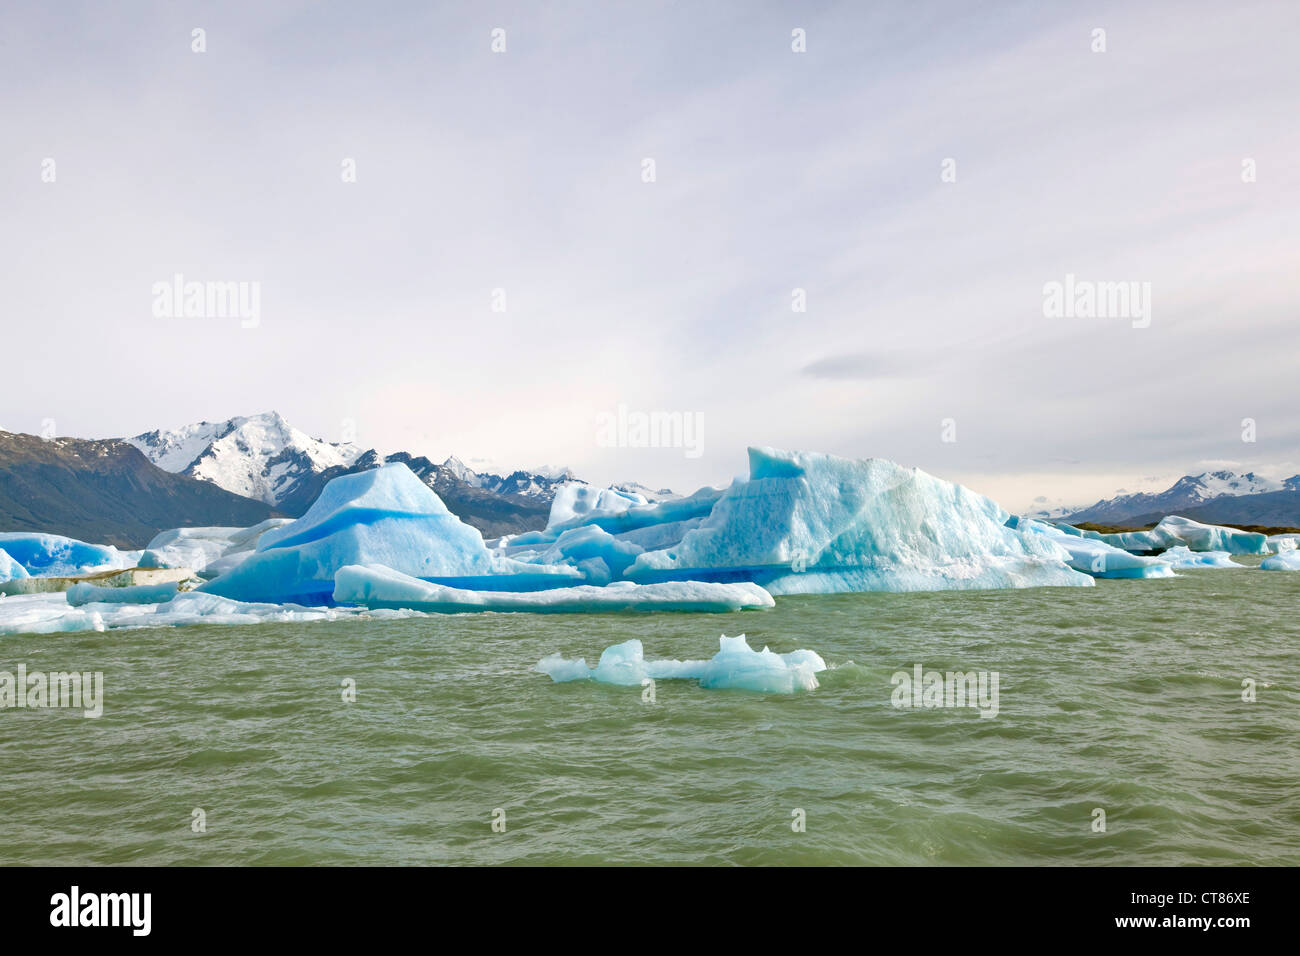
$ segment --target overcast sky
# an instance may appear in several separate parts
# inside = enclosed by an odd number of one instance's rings
[[[221,3],[6,3],[0,29],[0,276],[3,280],[0,426],[35,433],[51,418],[62,436],[107,437],[273,409],[317,436],[338,441],[350,419],[362,445],[507,467],[560,463],[595,481],[626,480],[688,489],[743,473],[747,444],[886,457],[971,485],[1015,509],[1146,489],[1224,461],[1287,476],[1300,470],[1296,343],[1300,337],[1300,5],[1289,3],[1013,3]],[[153,285],[180,273],[188,280],[259,282],[260,319],[156,317]],[[1150,320],[1044,316],[1044,283],[1079,280],[1150,282]],[[699,415],[701,450],[601,447],[597,422],[618,409]],[[806,53],[792,51],[792,30],[806,31]],[[806,289],[806,312],[792,310],[793,289]],[[505,52],[493,53],[493,28],[505,29]],[[205,30],[206,52],[193,52],[193,29]],[[1242,441],[1244,418],[1254,419],[1256,442]]]

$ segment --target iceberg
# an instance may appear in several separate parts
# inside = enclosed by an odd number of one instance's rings
[[[1260,566],[1261,570],[1274,571],[1295,571],[1300,570],[1300,550],[1288,549],[1264,559]]]
[[[1014,516],[1007,521],[1010,526],[1023,531],[1044,535],[1064,549],[1069,555],[1067,562],[1072,568],[1099,578],[1113,579],[1174,577],[1173,568],[1160,558],[1138,556],[1099,540],[1073,534],[1061,527],[1034,519]]]
[[[333,596],[335,604],[357,604],[368,608],[409,609],[425,612],[450,613],[493,611],[502,612],[567,613],[633,611],[677,611],[722,612],[774,606],[774,598],[759,586],[746,583],[721,584],[690,581],[645,585],[621,582],[603,586],[582,585],[527,592],[466,590],[427,582],[381,566],[347,566],[337,571]]]
[[[524,564],[489,552],[479,531],[452,515],[440,498],[401,462],[332,479],[304,515],[292,523],[263,532],[252,554],[198,590],[244,602],[271,602],[322,605],[332,603],[335,573],[349,565],[381,565],[424,581],[464,588],[531,590],[582,581],[583,571],[569,565]]]
[[[1191,550],[1196,552],[1225,551],[1231,554],[1268,554],[1267,536],[1261,533],[1244,531],[1235,528],[1206,524],[1178,516],[1167,516],[1155,528],[1175,536]]]
[[[172,529],[161,532],[150,540],[139,560],[139,566],[147,568],[190,568],[204,576],[214,576],[232,568],[255,550],[258,542],[265,532],[291,524],[294,518],[271,518],[247,528],[221,527],[191,527]]]
[[[29,576],[49,576],[67,577],[101,570],[113,570],[133,566],[135,556],[111,546],[93,544],[54,534],[19,532],[2,532],[0,536],[0,548],[25,569]]]
[[[812,690],[819,686],[815,675],[827,669],[825,662],[815,651],[801,649],[785,654],[774,653],[766,647],[756,653],[749,645],[744,634],[733,637],[721,636],[719,653],[709,660],[671,660],[645,661],[642,641],[634,639],[605,648],[595,668],[589,668],[584,659],[567,660],[557,653],[538,661],[536,669],[558,682],[589,680],[623,686],[636,686],[646,680],[691,679],[699,681],[701,687],[712,689],[734,689],[786,694]]]
[[[0,583],[29,577],[27,570],[4,550],[0,550]]]
[[[1152,529],[1145,531],[1104,534],[1083,532],[1089,537],[1128,551],[1158,553],[1174,547],[1185,546],[1194,552],[1224,551],[1233,554],[1269,554],[1268,540],[1265,535],[1223,526],[1205,524],[1179,516],[1172,515],[1164,518]]]
[[[1092,586],[1093,578],[1068,566],[1068,552],[1046,535],[1021,532],[1006,525],[1010,515],[989,499],[963,487],[882,459],[850,460],[827,455],[754,448],[749,450],[750,476],[721,492],[705,518],[684,533],[678,543],[644,552],[629,567],[624,577],[642,583],[670,580],[753,581],[775,595],[875,590],[900,591],[1044,586]],[[633,508],[613,517],[626,520],[642,509]],[[681,506],[689,498],[654,507]],[[605,518],[596,521],[614,533]]]
[[[1187,570],[1203,568],[1241,569],[1245,566],[1231,560],[1229,553],[1225,551],[1194,552],[1187,547],[1179,545],[1163,552],[1155,560],[1167,562],[1174,570]]]
[[[1295,549],[1300,543],[1300,534],[1292,533],[1281,533],[1283,534],[1272,535],[1267,538],[1267,542],[1270,552],[1275,553],[1280,553]]]

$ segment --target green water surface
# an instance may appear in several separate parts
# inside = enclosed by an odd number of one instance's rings
[[[485,615],[0,637],[0,669],[101,670],[106,684],[104,716],[96,720],[59,710],[0,710],[0,864],[1295,864],[1300,861],[1300,695],[1297,691],[1299,573],[1190,571],[1173,580],[1099,582],[1098,588],[777,598],[774,610],[720,615]],[[640,688],[554,682],[531,668],[552,651],[595,661],[607,645],[640,637],[649,657],[702,658],[716,651],[718,635],[745,632],[755,647],[816,649],[832,666],[813,692],[791,697],[704,689],[688,681],[660,681],[649,704]],[[999,672],[999,714],[987,720],[972,709],[899,709],[891,704],[891,675],[919,663],[928,669]],[[206,833],[191,829],[195,807],[206,813]],[[356,681],[356,703],[343,702],[344,679]],[[1106,811],[1106,832],[1094,832],[1095,808]],[[1246,679],[1255,681],[1255,702],[1241,700]],[[504,833],[491,826],[497,809],[504,812]]]

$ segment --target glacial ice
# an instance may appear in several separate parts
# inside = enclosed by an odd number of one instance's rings
[[[624,686],[639,686],[643,680],[692,679],[699,681],[701,687],[712,689],[738,689],[770,693],[790,693],[813,690],[819,685],[815,674],[827,669],[825,662],[815,651],[801,649],[785,654],[777,654],[764,647],[762,651],[753,651],[743,634],[735,637],[721,636],[719,653],[709,660],[671,660],[645,661],[642,641],[634,639],[605,648],[595,668],[589,668],[584,659],[566,659],[557,653],[542,659],[535,668],[558,682],[588,680]]]
[[[162,531],[150,540],[139,561],[139,566],[149,568],[190,568],[204,576],[215,576],[233,567],[254,551],[262,534],[293,522],[291,518],[271,518],[247,528],[221,527],[187,527]]]
[[[1276,571],[1300,571],[1300,550],[1288,549],[1264,559],[1260,566],[1261,570]]]
[[[1241,569],[1245,566],[1231,560],[1229,553],[1225,551],[1194,552],[1187,547],[1180,545],[1161,553],[1156,560],[1168,562],[1174,570],[1185,570],[1205,568]]]
[[[245,603],[198,592],[184,592],[163,603],[153,604],[96,602],[73,607],[62,593],[11,596],[0,600],[0,634],[99,631],[144,627],[183,626],[197,624],[239,625],[273,622],[295,622],[326,621],[369,615],[364,610],[309,607],[275,603]]]
[[[1047,536],[1021,532],[1005,525],[1010,516],[991,500],[965,488],[882,459],[855,461],[827,455],[750,448],[750,476],[723,491],[702,523],[686,531],[678,543],[640,554],[624,576],[638,582],[673,580],[750,580],[777,594],[875,590],[904,591],[1056,585],[1091,586],[1092,579],[1067,565],[1068,552]],[[632,508],[614,518],[626,518],[644,509]]]
[[[1225,551],[1231,554],[1268,554],[1267,537],[1262,533],[1244,531],[1228,527],[1205,524],[1177,516],[1168,516],[1158,523],[1156,530],[1162,529],[1178,538],[1192,550],[1198,552]]]
[[[1174,576],[1173,568],[1161,559],[1135,555],[1099,540],[1072,534],[1063,528],[1034,519],[1014,516],[1008,522],[1010,526],[1023,531],[1044,535],[1068,552],[1068,563],[1074,569],[1099,578],[1158,578]]]
[[[175,582],[147,585],[137,585],[118,587],[99,586],[85,582],[77,582],[65,592],[67,602],[72,608],[94,603],[123,604],[157,604],[164,603],[177,596],[179,584]]]
[[[616,514],[635,506],[644,506],[648,501],[641,495],[608,488],[597,488],[587,485],[575,483],[559,486],[552,501],[546,530],[560,529],[598,515]]]
[[[1139,552],[1160,552],[1182,545],[1195,552],[1225,551],[1231,554],[1268,554],[1269,550],[1266,536],[1260,533],[1243,531],[1229,527],[1205,524],[1184,517],[1171,515],[1164,518],[1152,529],[1146,531],[1103,534],[1084,532],[1087,537],[1099,540],[1125,550]]]
[[[347,566],[336,572],[333,599],[338,604],[356,604],[371,608],[411,609],[424,612],[457,613],[480,611],[554,613],[629,611],[633,610],[720,612],[773,606],[773,598],[759,586],[746,583],[719,584],[690,581],[645,585],[620,582],[601,587],[586,585],[527,592],[465,590],[431,583],[379,566]]]
[[[1270,536],[1267,539],[1267,544],[1270,552],[1276,554],[1295,549],[1300,545],[1300,534],[1292,533],[1283,533]]]
[[[1,532],[0,537],[0,549],[6,552],[32,576],[70,576],[108,569],[118,569],[134,565],[133,556],[112,546],[92,544],[56,534],[20,532]]]
[[[7,551],[0,550],[0,583],[29,577],[29,574],[23,566],[9,555]]]
[[[348,565],[379,565],[435,583],[495,590],[527,590],[564,585],[584,577],[574,566],[525,564],[489,553],[479,532],[449,512],[439,497],[401,462],[371,470],[332,479],[304,515],[294,522],[263,532],[252,555],[200,588],[204,592],[242,601],[317,604],[330,604],[336,571]]]

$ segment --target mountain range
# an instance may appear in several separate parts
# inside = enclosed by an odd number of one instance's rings
[[[1087,522],[1113,526],[1139,527],[1154,524],[1167,515],[1175,514],[1205,522],[1278,527],[1300,527],[1300,474],[1280,481],[1253,474],[1221,470],[1182,477],[1164,492],[1127,494],[1101,500],[1064,518],[1071,523]]]
[[[349,443],[333,443],[315,438],[293,427],[275,411],[216,423],[203,422],[170,430],[155,430],[126,439],[161,469],[212,483],[235,493],[259,500],[291,518],[301,516],[332,478],[402,461],[439,495],[453,513],[489,537],[544,528],[557,488],[579,480],[568,468],[538,472],[518,470],[505,476],[477,472],[453,456],[440,463],[403,452],[387,455]]]

